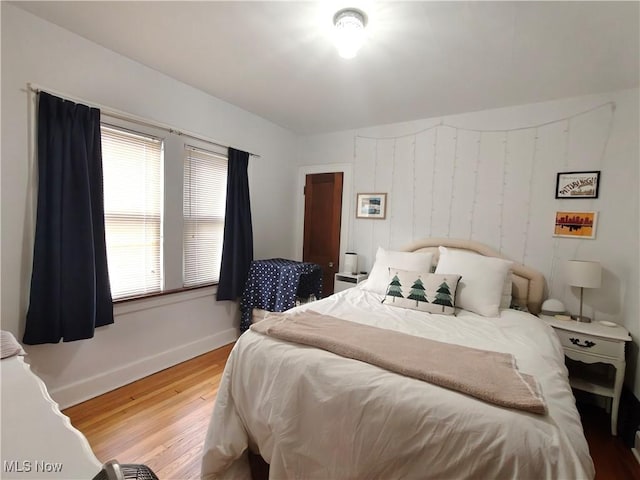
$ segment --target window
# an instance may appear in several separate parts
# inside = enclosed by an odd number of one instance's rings
[[[140,127],[114,118],[115,124],[102,123],[102,139],[107,255],[113,300],[119,300],[163,292],[214,284],[219,280],[223,241],[226,200],[227,162],[226,148],[202,147],[198,143],[186,145],[183,137],[148,126]],[[173,160],[183,151],[183,162]],[[170,155],[164,163],[164,154]]]
[[[161,243],[162,211],[162,186],[163,140],[102,123],[102,145],[106,241],[109,272],[113,299],[117,299],[158,292],[162,290],[162,247]]]
[[[190,146],[185,146],[184,176],[183,227],[183,286],[188,287],[204,285],[217,282],[219,278],[222,252],[226,202],[227,156]]]

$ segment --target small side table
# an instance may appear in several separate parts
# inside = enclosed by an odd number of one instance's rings
[[[297,296],[309,297],[312,293],[317,298],[321,298],[322,288],[322,271],[319,265],[308,262],[301,262],[280,258],[257,260],[252,260],[240,305],[241,316],[240,329],[241,333],[249,329],[252,322],[252,313],[254,308],[275,312],[283,312],[295,306]]]
[[[336,272],[334,279],[334,294],[339,292],[355,286],[368,278],[368,274],[337,273]]]
[[[592,378],[588,375],[582,376],[574,374],[570,376],[570,385],[576,389],[611,398],[611,431],[613,436],[617,435],[617,421],[619,404],[626,366],[625,357],[625,348],[626,342],[631,341],[630,333],[621,325],[611,326],[604,325],[598,322],[583,323],[572,320],[560,320],[552,316],[540,315],[541,319],[554,328],[562,344],[566,357],[586,364],[603,363],[615,367],[615,377],[612,385],[604,379]]]

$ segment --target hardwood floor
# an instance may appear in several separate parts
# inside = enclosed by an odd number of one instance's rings
[[[197,479],[200,473],[200,455],[222,372],[232,345],[228,345],[80,404],[64,410],[74,426],[84,433],[100,461],[105,462],[114,458],[123,463],[140,463],[148,465],[161,480],[176,479]],[[609,436],[609,419],[605,412],[594,407],[580,406],[585,433],[596,468],[596,480],[640,480],[640,467],[630,451],[618,438]]]
[[[148,465],[160,479],[199,479],[200,469],[200,454],[224,365],[232,347],[229,345],[175,366],[90,400],[64,410],[74,426],[84,433],[97,457],[102,463],[115,458],[121,463],[139,463]]]
[[[589,405],[577,404],[582,420],[584,433],[589,445],[590,453],[596,468],[595,480],[640,480],[640,466],[630,450],[619,437],[611,437],[610,432],[610,417],[604,409]]]

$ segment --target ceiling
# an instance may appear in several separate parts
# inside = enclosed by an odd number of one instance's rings
[[[123,55],[300,134],[320,133],[555,99],[634,87],[640,85],[640,2],[407,2],[335,1],[327,0],[319,2],[185,2],[73,1],[15,2],[19,7]],[[344,6],[359,6],[368,14],[367,40],[357,57],[349,61],[339,57],[331,41],[332,15]]]

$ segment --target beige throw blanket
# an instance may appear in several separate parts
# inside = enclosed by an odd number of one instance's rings
[[[345,357],[362,361],[394,372],[466,394],[503,407],[518,409],[537,414],[546,414],[546,406],[535,378],[518,371],[512,354],[493,352],[440,342],[399,332],[343,320],[311,311],[285,314],[268,314],[265,319],[250,326],[253,331],[291,342],[317,347]]]

